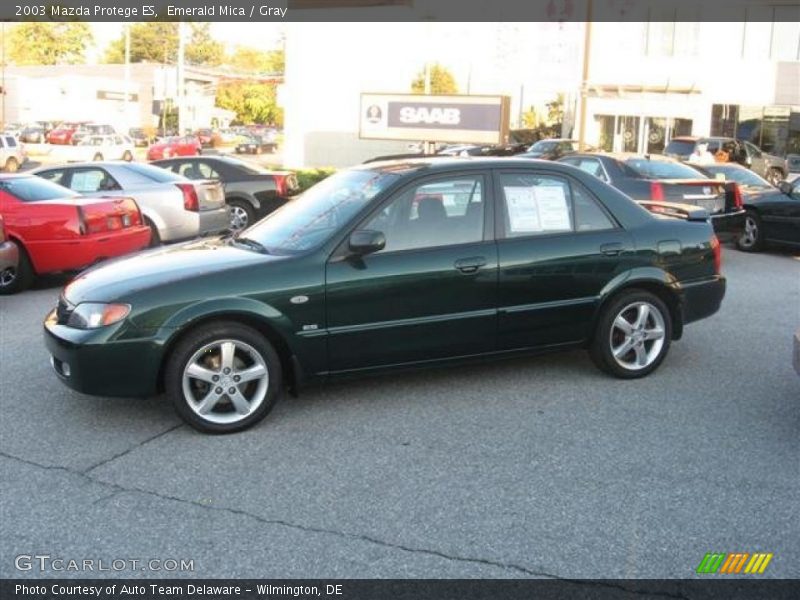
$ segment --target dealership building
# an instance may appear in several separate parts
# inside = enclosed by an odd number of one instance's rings
[[[427,62],[438,62],[454,73],[460,93],[510,96],[510,128],[519,127],[523,111],[532,105],[540,107],[562,93],[565,100],[564,135],[577,138],[581,97],[586,101],[586,143],[604,150],[659,153],[671,138],[680,135],[727,135],[749,140],[771,153],[800,153],[800,25],[795,7],[777,5],[764,14],[742,10],[742,22],[657,21],[591,23],[587,82],[582,87],[585,24],[580,22],[520,23],[292,23],[286,30],[286,81],[282,94],[285,110],[285,166],[348,166],[379,155],[408,152],[408,141],[364,139],[359,130],[364,118],[360,99],[364,93],[395,94],[409,93],[414,79]],[[337,43],[319,51],[320,40],[327,39],[335,26]]]
[[[130,65],[127,79],[125,66],[113,64],[91,65],[6,67],[4,72],[3,121],[7,123],[28,123],[36,121],[89,121],[113,124],[121,129],[136,127],[156,127],[165,112],[174,111],[177,104],[177,67],[151,63],[136,63]],[[206,127],[214,123],[226,127],[235,116],[233,112],[215,108],[216,89],[220,76],[211,71],[188,67],[184,71],[184,124],[188,128]]]

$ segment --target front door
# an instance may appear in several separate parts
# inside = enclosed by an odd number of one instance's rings
[[[492,208],[487,175],[480,172],[465,172],[416,182],[399,191],[359,225],[357,229],[382,231],[387,243],[383,250],[361,257],[346,256],[339,250],[329,260],[326,273],[327,319],[330,371],[334,372],[426,361],[483,353],[494,349],[496,328],[497,252],[491,233]]]
[[[758,203],[765,232],[765,237],[769,240],[795,244],[800,244],[800,178],[798,178],[791,189],[791,194],[773,194]]]
[[[500,172],[496,178],[496,194],[498,198],[497,229],[499,262],[498,349],[507,350],[530,348],[581,341],[589,336],[602,291],[609,283],[629,268],[633,247],[629,234],[619,226],[596,198],[578,182],[557,173],[518,170]]]

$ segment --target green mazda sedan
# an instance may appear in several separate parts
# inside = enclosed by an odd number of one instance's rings
[[[450,158],[374,163],[338,172],[238,235],[197,240],[107,262],[82,273],[65,288],[57,306],[45,319],[45,338],[56,373],[67,386],[88,394],[134,397],[167,393],[181,417],[200,431],[221,433],[241,430],[265,418],[285,386],[293,393],[304,384],[342,375],[579,346],[586,347],[598,367],[620,378],[638,378],[653,372],[664,360],[671,342],[680,338],[685,324],[715,314],[726,291],[720,271],[720,247],[702,210],[686,212],[684,220],[654,214],[586,172],[567,165],[526,160]]]

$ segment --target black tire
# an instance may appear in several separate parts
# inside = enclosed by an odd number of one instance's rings
[[[131,152],[126,150],[122,157],[123,160],[127,162],[131,162],[133,160],[133,156]]]
[[[241,230],[251,225],[255,222],[256,218],[255,210],[251,204],[245,200],[234,198],[227,202],[230,208],[230,219],[231,231],[236,232]],[[240,223],[243,219],[247,219],[244,224]]]
[[[231,433],[251,427],[266,417],[278,399],[282,386],[282,372],[280,360],[276,351],[266,338],[256,331],[237,322],[221,321],[203,325],[192,331],[177,344],[170,354],[165,367],[165,390],[179,416],[191,426],[201,432],[217,434]],[[242,373],[242,367],[234,366],[232,371],[224,372],[221,344],[232,343],[236,346],[233,355],[234,365],[244,365],[244,369],[253,368],[258,363],[265,372],[266,381],[261,380],[238,384],[231,383],[237,372]],[[242,416],[234,407],[234,403],[223,389],[236,384],[241,397],[257,405],[248,415]],[[184,381],[185,370],[192,364],[199,364],[199,360],[206,361],[201,368],[216,374],[217,383],[206,383],[198,379],[190,378]],[[208,409],[207,416],[201,416],[194,406],[212,394],[215,404]],[[260,361],[248,366],[244,361],[253,357],[249,351],[256,353]],[[255,389],[250,401],[245,398],[254,385]],[[189,399],[186,395],[186,389],[192,395]],[[216,352],[217,343],[220,349]]]
[[[161,240],[160,235],[158,229],[154,223],[149,219],[145,217],[144,220],[145,224],[150,228],[151,232],[151,239],[149,245],[151,248],[161,246]]]
[[[758,213],[752,210],[747,210],[745,216],[745,228],[741,235],[736,238],[735,243],[738,250],[745,252],[759,252],[764,246],[763,225]]]
[[[17,246],[19,257],[18,263],[16,267],[13,271],[12,278],[9,277],[9,269],[0,274],[0,295],[11,295],[25,290],[31,285],[35,277],[35,273],[32,266],[30,259],[24,247],[12,239],[11,243]]]
[[[100,153],[96,153],[93,158],[93,161],[97,162],[102,161],[103,161],[103,155]]]
[[[6,162],[4,169],[7,172],[12,173],[17,172],[19,168],[19,164],[15,157],[9,157]]]
[[[773,185],[777,187],[782,180],[784,179],[784,175],[781,169],[773,167],[773,168],[768,169],[765,175],[765,179]]]
[[[601,313],[590,348],[590,354],[593,361],[602,370],[621,379],[631,379],[643,377],[656,370],[668,353],[672,334],[672,321],[668,306],[657,296],[641,289],[630,289],[623,291],[609,301]],[[631,325],[630,317],[636,315],[636,305],[648,305],[648,311],[657,311],[658,319],[654,312],[649,313],[653,320],[648,317],[640,331],[634,327],[631,336],[626,335],[614,324],[619,315]],[[639,337],[648,332],[655,332],[660,328],[663,334],[658,347],[658,340]],[[641,367],[624,360],[627,356],[635,363],[639,356],[639,348],[647,359],[645,365]],[[615,357],[614,352],[615,343],[620,351],[630,338],[632,345],[626,352]],[[646,327],[651,323],[651,329]],[[628,367],[621,364],[628,363]]]

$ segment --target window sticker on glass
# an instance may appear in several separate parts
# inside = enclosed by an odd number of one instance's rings
[[[515,187],[505,187],[505,193],[508,210],[510,230],[513,233],[534,233],[571,230],[571,220],[566,195],[562,186]]]

